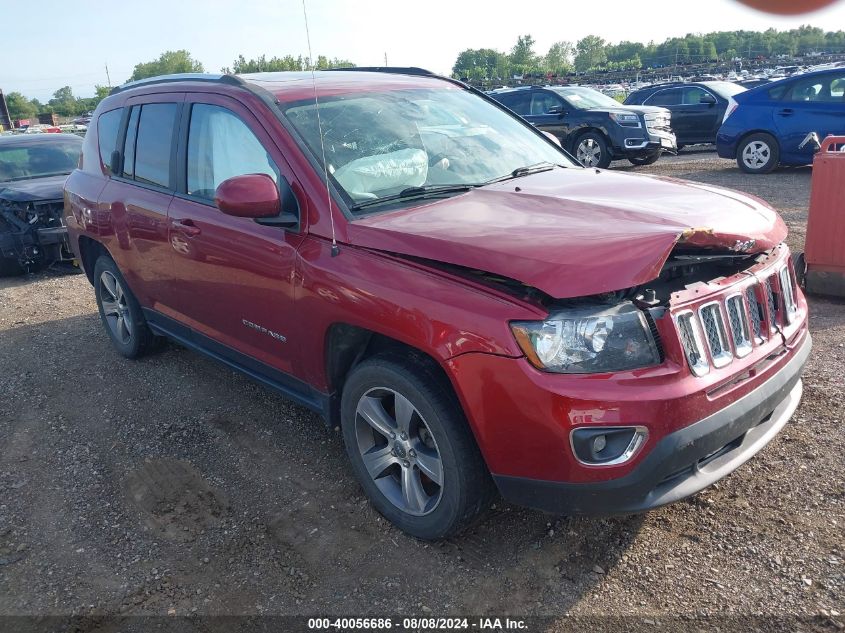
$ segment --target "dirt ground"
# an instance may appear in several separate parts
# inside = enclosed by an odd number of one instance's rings
[[[220,365],[174,345],[138,362],[125,361],[112,351],[97,316],[92,291],[85,276],[46,273],[0,282],[0,615],[195,614],[478,615],[631,616],[628,628],[660,629],[655,619],[672,614],[806,616],[823,629],[840,630],[845,609],[845,446],[842,367],[845,362],[845,303],[812,298],[810,323],[816,346],[806,374],[804,399],[793,420],[765,450],[727,479],[693,498],[644,515],[607,519],[558,518],[499,504],[484,523],[458,538],[437,544],[420,543],[391,527],[370,508],[354,481],[338,435],[309,412]],[[764,198],[780,209],[791,228],[790,246],[802,246],[809,197],[810,169],[785,169],[768,176],[747,176],[713,154],[690,152],[637,171],[670,175],[740,189]]]

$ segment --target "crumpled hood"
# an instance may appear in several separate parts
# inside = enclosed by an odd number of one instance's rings
[[[41,178],[7,182],[0,182],[0,199],[16,202],[31,202],[45,200],[60,200],[63,196],[63,187],[68,175],[60,175]]]
[[[576,168],[559,169],[488,186],[444,200],[425,201],[421,206],[373,215],[350,223],[347,237],[353,245],[453,264],[512,278],[557,298],[585,296],[632,287],[655,279],[677,242],[692,247],[753,252],[768,250],[783,241],[788,230],[776,212],[759,199],[725,189],[672,179]]]

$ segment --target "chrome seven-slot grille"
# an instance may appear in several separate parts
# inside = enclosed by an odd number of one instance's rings
[[[782,325],[788,325],[795,320],[798,310],[794,277],[789,266],[785,264],[765,278],[750,285],[742,292],[734,292],[705,303],[696,310],[682,310],[675,317],[682,345],[690,368],[694,375],[702,376],[708,373],[711,367],[719,368],[727,366],[736,358],[741,358],[751,353],[753,348],[765,342]]]
[[[654,131],[671,132],[671,120],[670,115],[661,112],[659,113],[654,113],[650,112],[645,114],[646,128],[650,131]]]

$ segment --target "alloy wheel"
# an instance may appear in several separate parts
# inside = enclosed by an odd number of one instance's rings
[[[747,144],[742,153],[742,160],[747,167],[754,170],[758,170],[764,167],[771,159],[771,149],[768,144],[762,141],[756,140]]]
[[[401,511],[416,516],[424,516],[435,510],[442,496],[444,475],[442,459],[434,437],[420,413],[406,397],[389,388],[377,387],[369,390],[361,397],[356,408],[355,431],[357,446],[365,468],[375,484],[386,498]]]
[[[601,148],[595,139],[591,138],[585,138],[579,143],[576,154],[577,159],[584,167],[595,167],[600,163],[602,156],[602,152]]]
[[[114,274],[108,271],[103,271],[100,276],[100,300],[106,322],[117,341],[125,345],[131,341],[134,329],[126,295],[121,284]]]

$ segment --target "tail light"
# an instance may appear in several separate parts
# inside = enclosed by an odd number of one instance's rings
[[[728,103],[722,123],[724,123],[735,111],[739,105],[733,97],[728,97]]]

